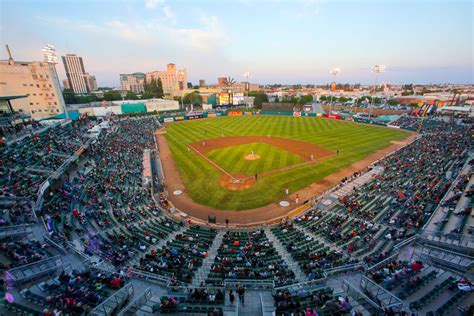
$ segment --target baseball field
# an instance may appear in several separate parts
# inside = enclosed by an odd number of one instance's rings
[[[367,157],[374,152],[387,148],[395,142],[409,137],[409,133],[395,129],[383,128],[349,122],[315,118],[272,116],[245,116],[241,117],[226,117],[171,123],[167,124],[165,137],[186,192],[196,202],[216,209],[229,210],[246,210],[263,206],[287,197],[286,190],[291,194],[321,180],[330,175]]]

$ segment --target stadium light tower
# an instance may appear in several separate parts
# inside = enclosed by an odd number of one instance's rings
[[[368,119],[370,120],[371,119],[372,109],[373,106],[376,93],[377,84],[378,76],[385,71],[386,67],[386,66],[381,64],[379,65],[374,65],[371,69],[371,70],[375,75],[374,94],[372,97],[371,103],[369,105],[369,115]]]
[[[336,85],[336,78],[335,80],[337,74],[340,73],[341,69],[337,67],[333,68],[332,68],[330,72],[333,76],[333,81]],[[333,96],[332,92],[331,94],[330,106],[329,113],[330,115],[332,111]]]
[[[245,84],[245,88],[246,96],[247,107],[249,107],[248,92],[250,88],[250,84],[249,81],[252,75],[251,73],[247,71],[243,75],[246,80]]]
[[[59,78],[56,69],[56,64],[58,64],[58,58],[57,56],[55,47],[52,45],[48,44],[42,49],[44,56],[44,61],[49,64],[50,68],[52,68],[54,72],[57,82],[58,88],[59,86]],[[68,113],[66,109],[65,102],[62,103],[63,110],[66,119],[70,119]],[[54,79],[53,82],[54,84]]]

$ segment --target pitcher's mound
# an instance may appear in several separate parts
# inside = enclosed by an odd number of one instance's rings
[[[256,160],[260,159],[260,156],[256,154],[247,154],[249,155],[245,155],[244,158],[247,160]]]

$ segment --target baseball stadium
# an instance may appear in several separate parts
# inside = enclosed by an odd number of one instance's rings
[[[25,131],[2,128],[6,141],[0,149],[2,168],[0,199],[2,207],[0,234],[3,291],[0,311],[2,315],[364,315],[457,315],[468,311],[474,299],[472,280],[474,266],[472,201],[472,118],[405,113],[390,122],[324,113],[253,111],[229,109],[167,114],[124,112],[120,115],[85,116],[72,120],[54,120],[45,125],[32,125]]]

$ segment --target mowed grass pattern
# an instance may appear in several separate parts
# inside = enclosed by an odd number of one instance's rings
[[[278,169],[293,165],[304,161],[297,155],[265,143],[251,143],[241,145],[227,147],[213,150],[207,153],[206,156],[212,160],[229,173],[234,174],[254,175],[271,170]],[[251,154],[252,152],[260,156],[260,159],[256,160],[245,160],[245,155]]]
[[[394,129],[382,128],[349,122],[315,118],[275,116],[245,116],[243,117],[225,117],[182,122],[168,124],[166,138],[188,193],[195,202],[221,209],[239,210],[256,208],[276,201],[285,196],[284,191],[287,186],[292,193],[313,183],[321,180],[325,177],[366,157],[375,151],[388,147],[391,140],[402,140],[410,135],[406,132]],[[231,191],[222,187],[219,183],[222,174],[207,161],[193,152],[188,150],[188,144],[206,139],[221,137],[221,133],[225,136],[264,136],[269,135],[305,141],[322,146],[334,151],[339,150],[339,155],[330,157],[314,164],[307,165],[259,178],[256,184],[247,190],[237,191]]]

